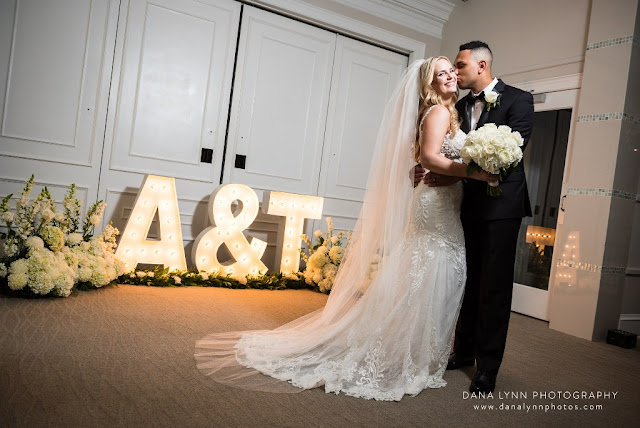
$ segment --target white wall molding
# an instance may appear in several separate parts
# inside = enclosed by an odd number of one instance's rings
[[[301,0],[244,0],[247,4],[252,4],[329,29],[367,41],[408,54],[410,61],[424,58],[426,44],[422,41],[410,38],[381,28],[305,2]]]
[[[499,61],[494,61],[494,69],[499,71],[495,74],[499,77],[511,76],[520,74],[567,65],[577,63],[584,63],[584,54],[576,55],[576,56],[561,58],[544,62],[540,62],[526,65],[503,71],[500,67],[495,67],[496,65],[500,66]]]
[[[563,76],[538,80],[514,84],[514,85],[523,90],[534,93],[544,93],[555,92],[574,89],[578,89],[581,87],[582,73],[577,73]]]
[[[444,24],[446,23],[456,4],[445,0],[332,0],[361,11],[416,30],[417,31],[441,38]]]
[[[636,334],[640,334],[640,314],[621,314],[619,319],[618,328],[619,329],[624,331],[631,332]]]

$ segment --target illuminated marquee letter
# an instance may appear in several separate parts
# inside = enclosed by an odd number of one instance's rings
[[[323,197],[318,197],[279,192],[270,192],[265,194],[262,210],[267,214],[276,215],[285,217],[284,226],[284,231],[278,235],[278,247],[281,254],[281,260],[280,271],[285,274],[299,271],[300,258],[301,240],[305,218],[320,219],[322,215],[323,203]]]
[[[151,175],[146,175],[142,186],[137,197],[116,251],[116,256],[125,263],[125,270],[130,271],[134,270],[138,263],[151,264],[161,264],[171,269],[187,270],[183,244],[175,183],[174,178]],[[147,240],[146,238],[157,209],[159,224],[159,240]]]
[[[267,266],[260,260],[266,248],[267,243],[253,237],[249,244],[242,231],[251,225],[258,213],[259,203],[257,196],[253,190],[247,186],[239,184],[226,184],[218,187],[211,195],[208,206],[208,211],[211,223],[216,225],[207,228],[199,234],[193,246],[192,255],[193,261],[199,271],[217,272],[237,278],[242,278],[248,275],[254,276],[267,271]],[[217,251],[223,243],[234,258],[235,262],[222,264],[218,261]],[[235,212],[231,211],[232,203],[236,200],[240,202]]]

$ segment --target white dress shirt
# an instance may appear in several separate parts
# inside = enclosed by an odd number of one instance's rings
[[[475,130],[481,114],[486,104],[482,99],[477,99],[474,104],[468,104],[467,107],[469,110],[470,126],[470,130]],[[493,90],[499,79],[494,78],[490,84],[481,91],[482,92]],[[475,93],[471,92],[474,97],[480,95]]]

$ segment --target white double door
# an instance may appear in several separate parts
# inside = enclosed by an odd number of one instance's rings
[[[108,202],[108,217],[118,226],[124,226],[143,173],[176,176],[184,240],[191,242],[209,221],[206,211],[209,194],[221,182],[246,184],[253,188],[261,200],[263,191],[274,190],[335,198],[344,206],[345,228],[350,228],[359,210],[378,125],[385,102],[407,64],[407,57],[284,17],[246,6],[229,0],[198,2],[187,0],[162,0],[149,3],[143,0],[129,0],[121,14],[111,97],[113,104],[109,114],[99,194]],[[261,213],[246,233],[269,243],[263,259],[269,267],[278,266],[275,256],[279,219]],[[201,162],[202,149],[210,149],[212,156],[211,163]]]
[[[360,209],[378,128],[386,102],[407,64],[408,57],[314,27],[250,7],[245,7],[242,22],[223,181],[247,184],[260,194],[266,189],[326,197],[324,215],[335,216],[337,228],[351,229]]]

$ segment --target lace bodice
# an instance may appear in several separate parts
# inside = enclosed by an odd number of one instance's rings
[[[463,161],[460,157],[460,149],[464,146],[466,135],[462,130],[458,130],[452,138],[450,131],[445,137],[442,146],[441,150],[441,154],[448,158],[460,163]]]

